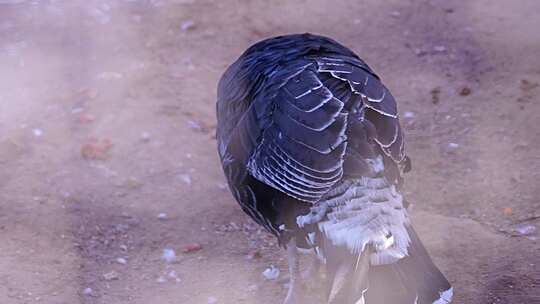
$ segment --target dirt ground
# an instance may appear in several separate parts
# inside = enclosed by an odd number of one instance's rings
[[[416,0],[368,1],[126,0],[120,1],[0,0],[0,304],[38,303],[163,303],[280,303],[285,294],[286,272],[284,255],[273,239],[249,221],[228,193],[217,158],[215,138],[215,86],[223,70],[249,45],[268,36],[297,32],[310,32],[328,35],[353,49],[376,70],[396,97],[406,131],[408,155],[413,159],[413,170],[406,178],[406,196],[413,204],[415,224],[434,259],[454,285],[456,303],[540,303],[540,182],[540,85],[540,2],[533,0],[511,1],[424,1]],[[272,264],[281,269],[280,281],[268,281],[260,273]],[[165,248],[176,250],[176,260],[170,263],[161,259]],[[202,250],[182,252],[193,243],[202,245]]]

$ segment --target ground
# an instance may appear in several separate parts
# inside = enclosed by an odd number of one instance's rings
[[[433,0],[352,1],[142,0],[106,1],[0,0],[0,231],[0,304],[34,303],[279,303],[285,294],[286,270],[283,250],[243,214],[228,191],[218,161],[214,136],[216,84],[224,69],[251,44],[268,36],[297,32],[311,32],[330,36],[356,51],[380,75],[398,101],[414,171],[406,175],[405,197],[412,202],[413,222],[433,257],[454,286],[456,303],[540,303],[539,185],[540,113],[540,41],[538,37],[540,3],[534,0],[512,1],[455,1]],[[277,281],[267,280],[260,273],[271,265],[277,265],[282,273]],[[176,250],[176,259],[170,263],[161,259],[165,248]]]

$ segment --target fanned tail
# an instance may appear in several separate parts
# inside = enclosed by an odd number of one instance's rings
[[[452,297],[452,287],[445,277],[434,264],[413,228],[409,226],[407,230],[411,240],[408,250],[408,255],[393,263],[385,265],[371,265],[369,256],[371,250],[368,246],[360,256],[351,254],[342,248],[331,246],[326,246],[326,257],[328,272],[328,304],[444,304],[451,303]]]

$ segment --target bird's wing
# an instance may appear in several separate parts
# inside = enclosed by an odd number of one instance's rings
[[[248,167],[249,172],[256,178],[291,196],[303,201],[314,202],[318,200],[343,176],[343,158],[346,148],[346,141],[347,113],[343,110],[344,102],[336,97],[323,83],[317,70],[316,64],[312,63],[306,66],[291,72],[284,81],[271,96],[271,106],[267,108],[264,114],[269,116],[266,122],[258,144],[249,160]]]
[[[326,59],[318,59],[319,71],[329,72],[333,77],[349,84],[350,88],[353,93],[361,96],[363,104],[366,108],[364,118],[375,126],[376,132],[376,136],[373,138],[380,146],[388,156],[398,163],[403,161],[405,157],[403,142],[403,134],[398,119],[397,106],[394,98],[390,92],[382,83],[377,76],[367,68],[362,66],[350,64],[345,64],[342,66],[328,64],[333,62]]]
[[[354,143],[356,134],[350,130],[350,104],[359,100],[365,115],[354,119],[364,119],[375,130],[375,134],[368,134],[366,139],[376,141],[388,157],[398,163],[404,159],[402,133],[398,122],[395,100],[373,72],[361,61],[354,58],[328,57],[305,58],[293,62],[282,68],[278,67],[256,79],[246,79],[254,73],[246,73],[242,77],[241,68],[232,68],[229,76],[225,75],[220,85],[218,104],[218,136],[221,157],[225,168],[228,163],[236,162],[246,166],[246,172],[266,184],[302,201],[316,202],[343,177],[348,142]],[[227,121],[220,122],[220,117],[227,117]],[[366,161],[359,157],[358,162]],[[355,171],[352,167],[347,171]]]

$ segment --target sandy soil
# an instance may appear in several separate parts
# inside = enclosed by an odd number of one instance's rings
[[[307,31],[331,36],[358,52],[382,77],[398,100],[414,170],[407,176],[406,195],[413,203],[414,222],[432,255],[455,286],[456,303],[540,303],[539,185],[540,115],[540,41],[538,37],[540,2],[534,0],[512,1],[324,1],[170,0],[78,1],[0,0],[0,304],[30,303],[280,303],[285,294],[284,280],[266,281],[260,273],[273,263],[286,273],[284,257],[273,239],[249,222],[225,188],[216,153],[214,108],[216,83],[224,69],[251,43],[276,34]],[[178,258],[172,264],[160,259],[164,248],[175,249]],[[183,249],[195,242],[203,249],[185,254]],[[530,234],[521,236],[515,229],[528,227]]]

